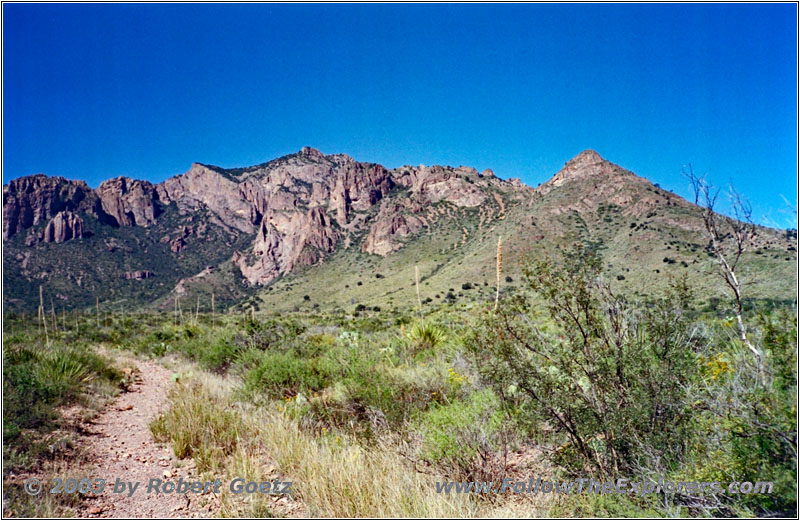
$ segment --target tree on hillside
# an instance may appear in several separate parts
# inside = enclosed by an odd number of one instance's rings
[[[701,177],[697,176],[690,166],[685,174],[689,180],[695,195],[695,203],[702,208],[703,220],[711,251],[716,261],[718,274],[734,296],[734,310],[740,339],[755,357],[760,374],[762,370],[763,353],[749,340],[746,325],[742,318],[743,312],[742,282],[736,270],[743,254],[752,246],[756,233],[756,227],[752,220],[752,210],[750,205],[732,186],[729,190],[733,218],[716,212],[714,208],[718,199],[719,191]]]

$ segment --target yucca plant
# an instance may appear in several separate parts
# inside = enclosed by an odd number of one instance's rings
[[[407,334],[408,339],[412,344],[415,352],[438,347],[446,340],[446,334],[443,328],[435,324],[424,321],[419,321],[411,327]]]
[[[82,361],[78,359],[79,355],[68,349],[62,348],[57,348],[51,351],[40,352],[37,358],[39,362],[34,369],[34,375],[37,381],[54,395],[60,395],[65,396],[74,394],[92,379],[91,371]]]

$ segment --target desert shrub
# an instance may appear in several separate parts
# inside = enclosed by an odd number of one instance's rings
[[[694,398],[706,406],[700,421],[706,436],[696,446],[686,472],[690,477],[723,481],[773,481],[775,493],[744,495],[717,499],[745,515],[796,517],[797,427],[796,411],[797,381],[796,321],[786,308],[759,316],[755,323],[760,334],[759,344],[765,353],[762,377],[755,360],[725,323],[713,331],[714,339],[703,359],[703,382]]]
[[[642,518],[665,518],[663,503],[659,504],[661,498],[655,494],[649,494],[645,496],[630,494],[571,494],[561,497],[562,501],[554,502],[553,507],[549,514],[555,518],[604,518],[619,519]],[[686,510],[681,511],[679,508],[672,511],[673,517],[688,517]]]
[[[274,347],[282,347],[290,344],[306,331],[306,326],[300,321],[296,319],[283,317],[279,319],[253,320],[248,320],[243,331],[242,330],[235,340],[241,347],[248,348],[254,348],[264,350]]]
[[[54,421],[57,417],[53,410],[58,406],[74,402],[95,383],[115,385],[121,381],[121,374],[114,368],[109,360],[83,345],[52,344],[48,347],[41,345],[23,345],[5,344],[3,352],[3,429],[4,449],[9,448],[22,430],[33,429],[48,431],[54,428]]]
[[[296,348],[299,354],[305,357],[313,357],[321,355],[336,345],[336,337],[328,333],[305,334],[297,344]]]
[[[698,481],[773,481],[775,494],[672,495],[658,505],[640,499],[581,499],[569,504],[580,515],[648,515],[655,507],[664,515],[796,515],[797,429],[795,402],[797,390],[796,309],[766,312],[751,324],[751,335],[764,355],[760,362],[742,342],[733,319],[698,321],[699,313],[691,308],[692,293],[685,278],[674,282],[661,297],[632,303],[615,295],[599,275],[599,262],[591,257],[574,256],[557,263],[542,261],[531,264],[524,272],[532,298],[520,295],[504,300],[497,311],[487,310],[466,343],[484,380],[490,384],[520,426],[539,439],[546,439],[551,459],[570,475],[590,469],[605,477],[627,473],[655,478],[662,476]]]
[[[527,286],[544,305],[544,310],[534,307],[531,300],[520,295],[504,300],[497,312],[487,312],[467,343],[484,380],[489,383],[525,429],[538,437],[549,438],[550,446],[559,448],[549,455],[566,469],[576,472],[589,467],[602,476],[645,468],[666,470],[679,461],[692,437],[692,411],[685,394],[696,373],[696,359],[689,333],[689,324],[684,311],[691,295],[685,284],[675,284],[670,293],[641,311],[612,293],[610,287],[599,278],[600,262],[592,254],[565,256],[562,262],[537,261],[525,269]]]
[[[313,358],[309,359],[298,357],[294,351],[286,352],[262,352],[250,355],[252,359],[252,367],[244,373],[242,390],[245,395],[252,396],[263,394],[273,398],[294,396],[301,392],[308,393],[322,389],[330,383],[331,367],[322,359]]]
[[[223,334],[210,338],[206,346],[202,346],[198,351],[198,358],[204,367],[216,372],[225,372],[242,350],[241,346],[234,342],[230,336]]]
[[[467,399],[432,407],[415,422],[414,429],[422,435],[421,459],[441,467],[457,479],[481,479],[486,477],[482,471],[489,463],[498,444],[496,434],[502,426],[502,414],[499,408],[499,401],[490,389],[472,393]]]
[[[388,428],[398,428],[415,414],[437,403],[444,403],[460,394],[463,382],[450,382],[444,366],[433,364],[402,364],[402,344],[408,340],[404,338],[385,339],[380,343],[352,331],[343,331],[336,344],[319,357],[318,362],[327,368],[331,383],[325,388],[309,395],[307,400],[299,400],[293,403],[295,411],[301,416],[306,424],[317,428],[337,428],[364,438],[371,439]]]

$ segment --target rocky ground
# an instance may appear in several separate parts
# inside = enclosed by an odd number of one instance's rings
[[[199,480],[194,462],[190,460],[178,461],[170,447],[155,442],[148,425],[167,405],[167,394],[172,383],[169,370],[152,361],[135,361],[129,373],[134,382],[86,430],[83,441],[86,445],[90,463],[94,464],[96,476],[106,480],[105,492],[87,499],[79,511],[79,516],[124,518],[147,517],[159,518],[172,517],[194,517],[214,515],[220,504],[212,490],[204,494],[165,494],[147,493],[145,489],[150,479],[157,478],[164,480]],[[126,493],[118,494],[111,491],[117,478],[140,484],[133,494]]]
[[[147,492],[147,486],[153,478],[164,482],[205,481],[191,458],[177,460],[170,445],[156,442],[149,428],[149,423],[168,407],[168,392],[173,383],[170,371],[154,361],[127,360],[128,367],[124,370],[131,380],[131,384],[101,415],[84,428],[81,441],[89,464],[93,469],[90,474],[94,478],[106,479],[104,493],[88,496],[78,509],[78,517],[129,518],[178,518],[219,517],[222,504],[219,496],[212,487],[200,493],[165,493]],[[301,516],[305,510],[299,502],[287,497],[275,496],[271,508],[275,513],[284,516]],[[131,495],[129,484],[126,492],[116,493],[113,489],[117,478],[130,483],[140,483]],[[221,477],[222,484],[219,490],[229,485],[229,478]]]

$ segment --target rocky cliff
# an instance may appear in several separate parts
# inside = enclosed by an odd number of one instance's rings
[[[6,280],[34,295],[37,285],[60,276],[65,280],[64,299],[77,292],[118,291],[121,297],[132,291],[161,296],[179,286],[182,292],[200,279],[204,285],[216,277],[227,276],[228,283],[240,288],[266,286],[282,276],[319,264],[338,252],[351,250],[379,258],[396,254],[418,238],[449,242],[448,249],[463,248],[476,240],[489,240],[487,232],[497,233],[509,218],[517,227],[508,233],[530,243],[563,236],[586,236],[592,222],[611,223],[617,213],[628,219],[657,221],[695,233],[699,232],[697,219],[684,218],[693,205],[587,150],[572,159],[548,181],[535,190],[517,179],[501,180],[488,168],[481,173],[471,167],[407,166],[389,169],[377,164],[357,161],[345,154],[326,155],[307,146],[295,153],[252,167],[229,169],[196,163],[185,173],[158,184],[121,177],[110,179],[93,191],[86,183],[41,174],[13,180],[3,188],[4,266],[10,275]],[[652,217],[666,208],[684,209],[684,214]]]

